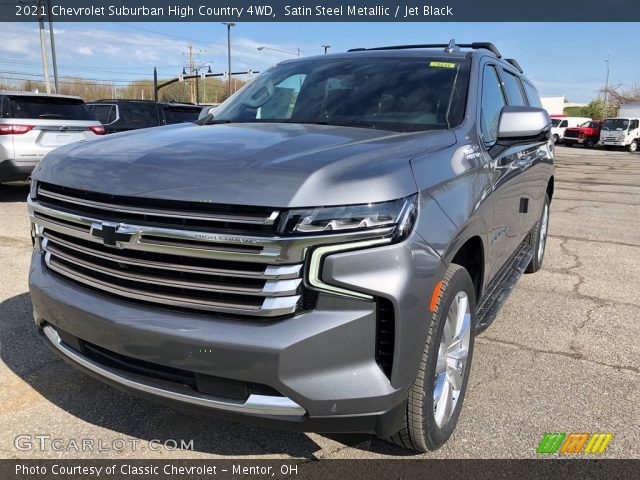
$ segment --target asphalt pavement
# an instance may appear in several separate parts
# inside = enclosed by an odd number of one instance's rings
[[[490,328],[477,338],[468,392],[456,432],[442,450],[420,456],[379,440],[361,441],[332,439],[323,435],[285,432],[228,422],[184,412],[129,396],[86,376],[61,361],[44,346],[33,325],[27,282],[31,245],[25,200],[29,189],[25,186],[0,186],[0,458],[301,458],[316,459],[345,458],[536,458],[535,450],[545,432],[606,432],[615,435],[602,457],[640,458],[640,196],[640,154],[560,147],[556,151],[556,188],[551,210],[550,234],[543,271],[524,276]],[[75,449],[73,441],[92,441],[94,449]],[[182,443],[193,448],[174,449]]]

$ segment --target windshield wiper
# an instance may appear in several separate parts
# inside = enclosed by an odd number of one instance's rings
[[[63,118],[61,114],[48,113],[38,114],[38,118],[48,118],[59,119]]]
[[[230,120],[216,119],[210,114],[208,114],[208,115],[202,118],[195,121],[194,123],[198,125],[223,124],[232,123],[237,123]]]

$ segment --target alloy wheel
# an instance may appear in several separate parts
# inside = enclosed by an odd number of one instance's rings
[[[436,367],[433,396],[434,415],[437,426],[442,429],[450,419],[461,395],[469,351],[471,332],[471,315],[468,295],[464,292],[458,292],[453,301],[446,318],[440,342]]]

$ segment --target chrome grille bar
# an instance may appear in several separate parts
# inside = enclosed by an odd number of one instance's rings
[[[93,200],[74,197],[49,190],[45,187],[39,186],[37,192],[37,196],[45,201],[51,199],[83,207],[111,212],[144,216],[160,217],[180,219],[200,220],[212,222],[225,222],[243,224],[273,225],[280,212],[274,209],[268,216],[254,215],[245,215],[222,214],[217,212],[207,213],[202,213],[169,209],[163,209],[141,208],[131,205],[114,203],[110,204]]]
[[[43,247],[51,252],[50,241],[52,246],[59,245],[67,249],[73,250],[86,255],[123,264],[146,268],[197,274],[260,279],[288,279],[299,278],[302,264],[293,265],[265,266],[258,270],[219,268],[190,265],[180,262],[180,257],[167,256],[163,262],[127,256],[125,250],[118,250],[106,251],[96,243],[94,248],[69,241],[51,231],[46,231],[43,235]]]

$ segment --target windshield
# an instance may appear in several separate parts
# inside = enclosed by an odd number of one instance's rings
[[[628,129],[629,123],[629,119],[607,119],[604,120],[602,129],[609,131],[624,131]]]
[[[552,125],[552,127],[558,127],[562,120],[562,119],[553,118],[551,119]]]
[[[588,121],[580,125],[580,127],[590,128],[594,128],[596,126],[594,122],[592,121]]]
[[[9,103],[8,116],[12,118],[29,119],[52,119],[75,120],[97,120],[92,111],[79,99],[59,97],[53,97],[37,96],[14,96],[9,98]]]
[[[464,117],[469,66],[467,60],[442,61],[425,58],[353,58],[348,59],[298,61],[281,64],[265,72],[231,99],[216,110],[214,122],[272,122],[305,123],[351,126],[399,131],[412,131],[450,128],[459,124]]]

